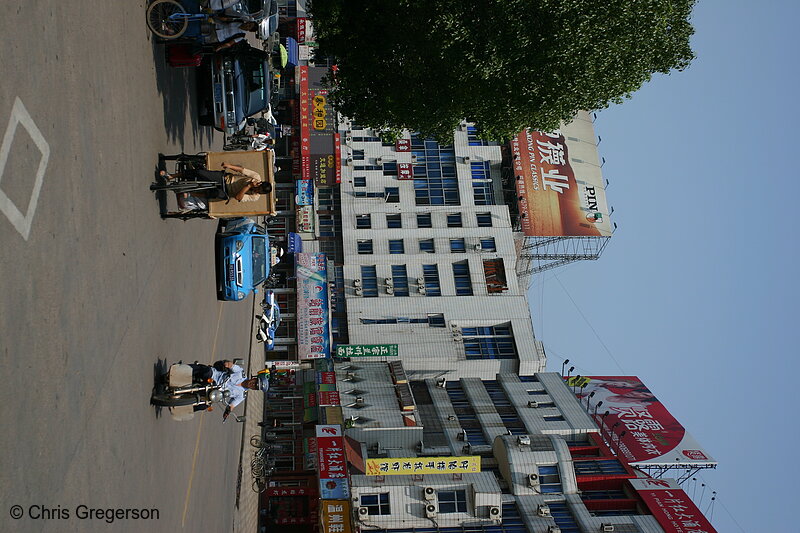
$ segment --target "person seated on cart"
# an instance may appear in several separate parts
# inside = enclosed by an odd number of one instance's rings
[[[222,170],[193,169],[171,175],[161,170],[161,176],[168,180],[177,179],[195,179],[207,181],[214,181],[225,184],[225,192],[228,198],[232,198],[239,202],[250,202],[258,200],[261,194],[267,194],[271,192],[272,186],[269,182],[265,182],[259,173],[241,166],[222,162]],[[181,209],[203,210],[207,209],[207,199],[221,197],[214,191],[199,191],[192,193],[181,193],[177,195],[178,204]]]

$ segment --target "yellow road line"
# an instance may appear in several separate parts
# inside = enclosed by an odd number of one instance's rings
[[[185,527],[185,522],[188,509],[195,470],[197,458],[199,451],[200,439],[202,432],[203,422],[205,417],[201,415],[196,441],[186,495],[181,525],[182,529]],[[215,356],[217,339],[220,326],[223,308],[222,304],[220,303],[217,323],[214,338],[212,345],[211,359],[213,360]]]

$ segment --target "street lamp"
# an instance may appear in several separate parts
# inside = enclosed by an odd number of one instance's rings
[[[587,410],[588,410],[590,403],[590,399],[595,396],[596,391],[593,391],[586,397],[587,401]]]
[[[596,418],[597,411],[599,407],[603,405],[603,401],[601,399],[595,406],[593,416]]]
[[[562,364],[561,373],[562,378],[564,375],[564,370],[565,366],[569,363],[570,360],[569,359],[565,359]]]

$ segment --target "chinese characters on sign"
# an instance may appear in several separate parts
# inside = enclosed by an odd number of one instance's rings
[[[403,180],[409,180],[413,179],[412,169],[412,165],[409,163],[397,163],[398,175],[398,179]]]
[[[341,427],[337,425],[316,425],[317,467],[320,485],[320,494],[323,499],[334,498],[349,498],[349,486],[347,478],[347,461],[345,453],[344,438]]]
[[[715,529],[681,487],[672,479],[663,479],[642,478],[628,480],[645,503],[652,514],[665,531],[669,531],[677,533],[716,533]]]
[[[327,271],[327,263],[325,254],[297,253],[296,258],[297,300],[297,321],[298,353],[299,359],[312,359],[328,357],[330,353],[330,340]]]
[[[299,104],[300,111],[301,175],[302,179],[312,180],[319,186],[329,187],[335,184],[340,173],[337,169],[338,149],[333,118],[335,114],[328,99],[328,91],[323,82],[328,70],[324,68],[300,66],[295,78],[299,80],[300,95]]]
[[[376,458],[366,459],[366,475],[376,476],[381,475],[437,474],[446,473],[473,473],[480,472],[480,456],[462,456],[460,457],[426,457],[404,458]]]
[[[349,533],[352,531],[351,518],[351,505],[349,500],[327,500],[322,502],[320,511],[321,515],[320,525],[322,533]]]
[[[393,357],[398,356],[398,344],[387,344],[385,345],[338,345],[336,349],[336,357],[357,357],[378,356]]]

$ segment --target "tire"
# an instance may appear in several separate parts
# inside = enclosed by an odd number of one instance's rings
[[[151,403],[154,405],[165,407],[190,406],[195,404],[197,399],[194,395],[188,395],[176,396],[169,394],[154,394],[151,398]]]
[[[253,435],[250,440],[250,445],[257,448],[260,448],[264,446],[264,442],[262,441],[261,437],[257,435]]]
[[[256,479],[253,483],[252,488],[253,491],[257,493],[261,493],[265,491],[266,489],[266,482],[265,482],[260,479]]]
[[[147,8],[146,15],[146,20],[149,28],[158,38],[166,40],[173,40],[182,36],[188,28],[189,22],[187,19],[183,18],[178,21],[170,21],[169,16],[179,13],[187,13],[182,5],[175,0],[156,0]]]

